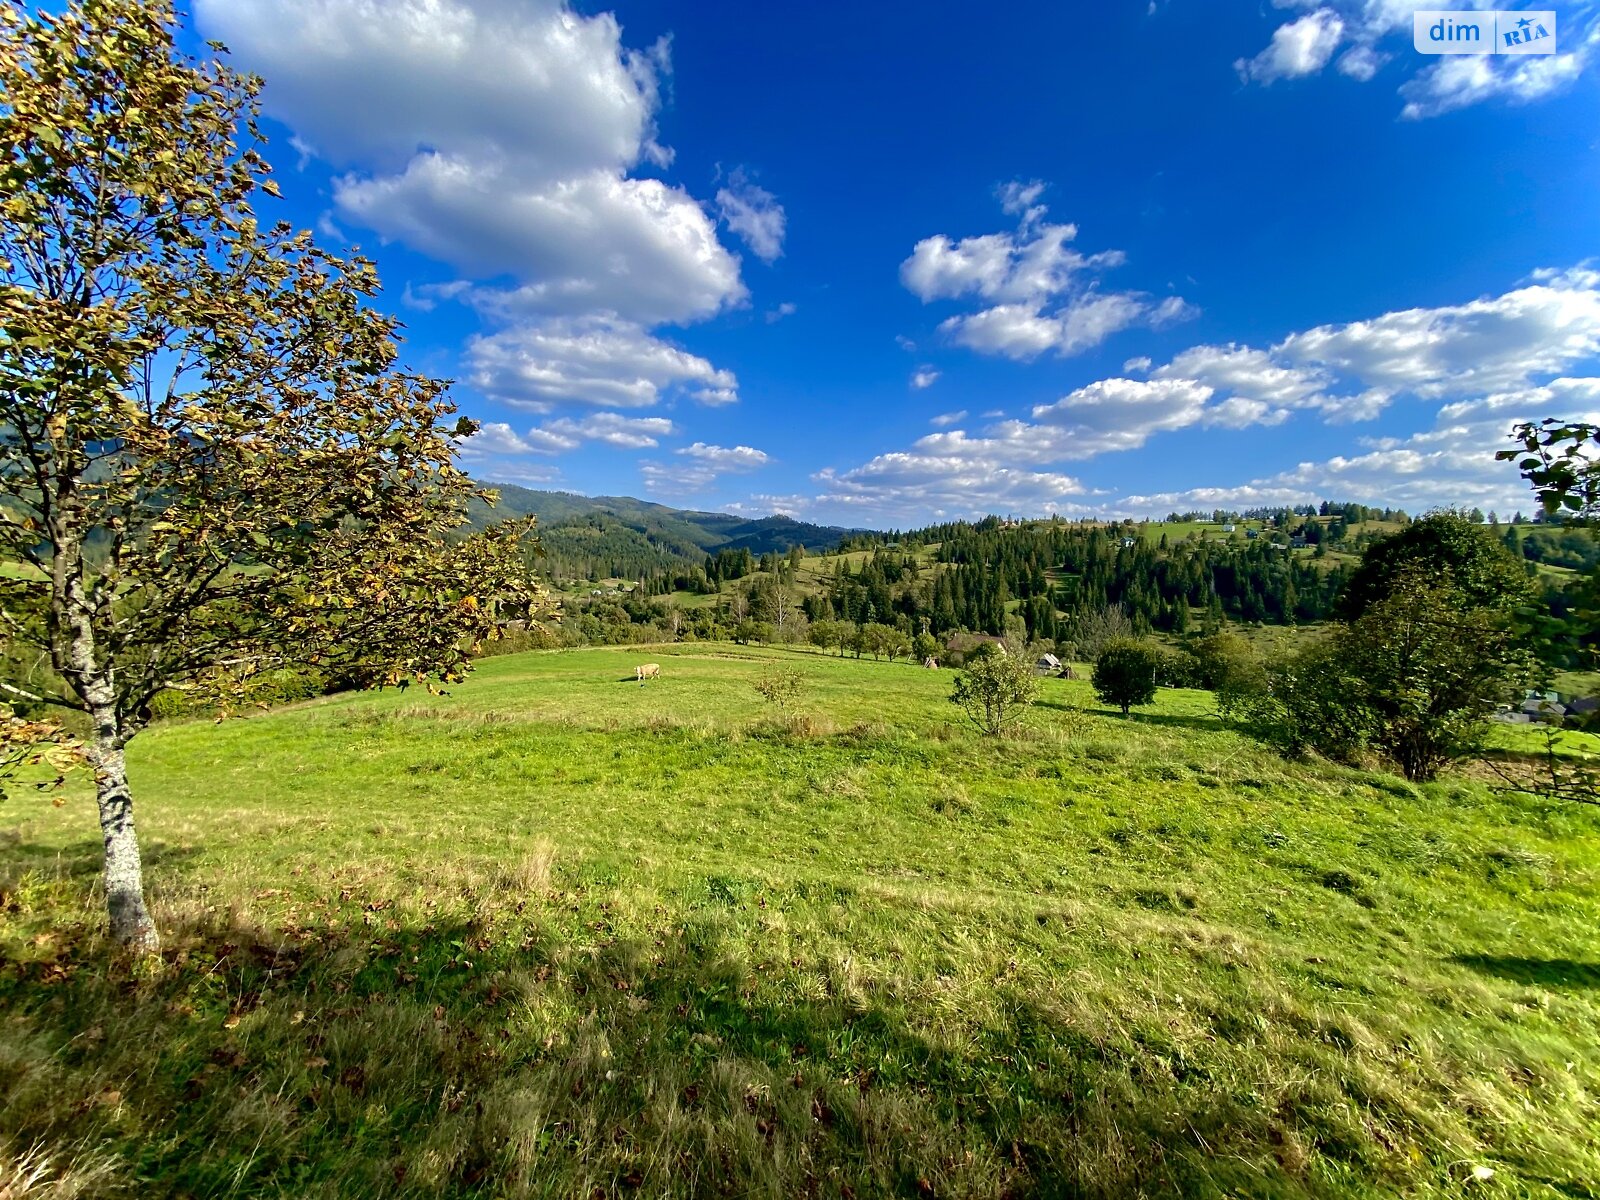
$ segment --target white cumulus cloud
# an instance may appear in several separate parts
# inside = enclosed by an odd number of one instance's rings
[[[1414,120],[1437,116],[1457,109],[1497,99],[1514,105],[1534,102],[1560,90],[1593,67],[1600,45],[1600,11],[1587,2],[1555,3],[1559,54],[1512,56],[1480,54],[1420,56],[1412,52],[1413,18],[1420,6],[1400,0],[1272,0],[1275,8],[1302,10],[1304,14],[1277,27],[1267,48],[1252,58],[1240,58],[1234,66],[1245,81],[1262,83],[1319,73],[1341,48],[1334,66],[1345,77],[1363,83],[1373,80],[1386,65],[1395,64],[1408,75],[1399,85],[1403,117]],[[1496,0],[1463,0],[1452,7],[1465,10],[1494,10]]]
[[[1273,351],[1281,361],[1340,372],[1369,385],[1431,398],[1519,387],[1536,375],[1557,373],[1600,352],[1600,271],[1586,266],[1563,271],[1537,271],[1525,285],[1500,295],[1449,306],[1398,310],[1370,320],[1322,326],[1286,337]]]
[[[979,516],[992,512],[1075,512],[1086,490],[1082,483],[1071,476],[949,456],[898,452],[878,456],[862,466],[845,471],[825,470],[813,477],[820,489],[814,506],[857,513],[862,520],[875,523],[908,523]]]
[[[1252,59],[1239,59],[1234,65],[1242,80],[1269,84],[1277,79],[1294,78],[1320,72],[1328,63],[1343,37],[1345,22],[1332,8],[1320,8],[1274,30],[1270,44]]]
[[[732,373],[653,335],[638,325],[613,319],[595,318],[572,320],[555,319],[471,338],[465,352],[471,382],[481,391],[511,406],[542,413],[565,401],[616,408],[640,408],[655,405],[665,392],[678,392],[712,405],[730,402],[736,395],[737,382]]]
[[[540,449],[535,443],[517,434],[508,423],[489,422],[481,424],[477,431],[464,440],[461,449],[463,457],[470,459],[501,455],[519,455]]]
[[[561,418],[547,423],[536,431],[573,441],[594,441],[625,449],[651,448],[659,445],[658,438],[671,435],[676,431],[671,419],[656,417],[628,417],[614,412],[606,411],[589,414],[581,418]]]
[[[1600,377],[1560,378],[1538,387],[1500,393],[1442,406],[1433,428],[1407,437],[1367,439],[1361,452],[1302,462],[1292,468],[1240,484],[1126,497],[1128,512],[1165,512],[1175,509],[1291,504],[1330,498],[1401,507],[1415,513],[1439,506],[1460,505],[1507,511],[1533,508],[1530,491],[1513,464],[1495,460],[1495,451],[1510,448],[1509,432],[1515,424],[1554,415],[1600,423]]]
[[[656,140],[661,85],[671,68],[668,42],[629,48],[613,14],[586,15],[557,0],[195,0],[200,31],[229,43],[241,63],[270,80],[262,96],[268,112],[291,126],[303,153],[316,153],[339,170],[332,188],[337,216],[450,265],[472,284],[471,294],[444,297],[417,291],[411,301],[422,309],[442,298],[466,299],[507,328],[475,342],[468,366],[493,392],[533,402],[634,405],[652,402],[664,383],[701,379],[724,401],[732,396],[732,378],[699,361],[639,370],[640,345],[654,326],[699,321],[747,301],[738,257],[721,244],[713,215],[685,189],[638,172],[670,163],[672,153]],[[742,217],[732,225],[760,253],[771,247],[774,211],[781,241],[781,206],[752,193],[767,215],[756,234]],[[648,355],[659,362],[683,353],[659,340]],[[481,286],[510,276],[512,285]]]
[[[1376,50],[1370,46],[1355,46],[1346,51],[1335,64],[1340,73],[1360,82],[1369,82],[1388,60],[1389,56]]]
[[[983,304],[978,310],[946,318],[939,327],[948,339],[982,353],[1027,360],[1052,350],[1063,357],[1090,349],[1119,331],[1138,324],[1157,326],[1192,317],[1197,310],[1176,296],[1155,303],[1145,292],[1100,290],[1099,275],[1125,263],[1125,254],[1115,249],[1084,255],[1071,245],[1079,234],[1076,225],[1044,222],[1045,206],[1037,203],[1044,186],[1036,182],[1007,184],[998,191],[1003,210],[1022,219],[1016,231],[954,239],[942,234],[920,240],[900,268],[901,283],[924,302],[975,298]]]
[[[1446,501],[1506,505],[1525,485],[1492,459],[1513,421],[1552,415],[1581,417],[1600,404],[1600,381],[1578,372],[1600,360],[1600,269],[1581,267],[1541,271],[1502,294],[1440,307],[1397,310],[1366,320],[1319,326],[1289,334],[1271,346],[1198,345],[1153,368],[1148,361],[1129,360],[1149,377],[1100,379],[1031,409],[1027,419],[1000,420],[974,433],[952,428],[918,437],[908,450],[880,454],[860,466],[820,473],[818,504],[900,522],[923,505],[925,518],[977,511],[1065,512],[1078,482],[1052,469],[1062,464],[1139,448],[1154,437],[1190,429],[1271,426],[1308,413],[1332,425],[1364,420],[1403,400],[1436,406],[1437,428],[1405,439],[1358,439],[1358,449],[1229,488],[1208,488],[1127,498],[1125,512],[1340,497],[1420,508]]]
[[[722,219],[760,259],[769,263],[781,256],[786,227],[786,213],[774,195],[750,181],[742,171],[736,170],[731,175],[727,185],[719,190],[716,197]]]
[[[1600,41],[1600,23],[1580,35],[1574,49],[1555,54],[1516,56],[1464,55],[1443,56],[1402,85],[1400,92],[1405,102],[1401,115],[1409,119],[1424,119],[1500,97],[1513,105],[1532,103],[1567,86],[1593,64]]]
[[[772,458],[764,451],[745,445],[726,447],[699,442],[675,451],[681,461],[669,462],[647,461],[640,463],[640,472],[647,489],[656,494],[675,495],[690,495],[701,493],[723,475],[749,473],[769,464]]]

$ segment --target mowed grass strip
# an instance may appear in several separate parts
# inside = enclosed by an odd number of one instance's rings
[[[1417,787],[1385,774],[1282,762],[1216,724],[1207,694],[1172,692],[1131,721],[1096,708],[1088,684],[1050,679],[1018,737],[991,743],[963,726],[946,671],[737,646],[672,646],[498,657],[446,696],[395,692],[329,699],[233,722],[166,725],[138,740],[131,756],[155,906],[169,946],[163,971],[131,974],[109,957],[93,892],[99,842],[81,785],[61,808],[28,794],[0,812],[0,1192],[31,1169],[38,1195],[265,1196],[1578,1196],[1599,1194],[1600,812],[1498,793],[1466,778]],[[787,714],[762,703],[751,683],[775,666],[801,671],[805,690]],[[633,666],[659,661],[663,677],[639,688]]]

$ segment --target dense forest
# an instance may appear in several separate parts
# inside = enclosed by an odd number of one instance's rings
[[[539,575],[563,591],[585,591],[606,581],[623,580],[636,598],[718,594],[727,583],[773,573],[804,546],[817,553],[869,551],[874,557],[859,570],[830,579],[824,606],[811,598],[808,616],[864,622],[902,618],[937,631],[958,628],[996,632],[1009,602],[1019,600],[1029,631],[1048,637],[1060,614],[1112,604],[1123,606],[1140,627],[1183,632],[1195,612],[1249,622],[1287,623],[1322,620],[1343,579],[1344,566],[1320,561],[1327,549],[1354,556],[1410,519],[1403,510],[1345,503],[1170,514],[1166,525],[1239,525],[1241,538],[1226,541],[1165,532],[1147,546],[1146,528],[1130,522],[1018,522],[997,517],[933,525],[909,531],[848,531],[776,517],[753,521],[613,497],[595,498],[504,487],[501,510],[541,513],[542,556],[534,565]],[[1532,564],[1586,571],[1600,562],[1600,548],[1579,529],[1555,524],[1500,525],[1497,514],[1468,514],[1495,529],[1510,551]],[[953,569],[928,572],[917,563],[933,545],[935,560]],[[1307,549],[1311,554],[1283,554],[1284,549]]]
[[[810,566],[801,571],[808,550],[795,542],[783,550],[726,543],[705,549],[661,533],[681,534],[685,524],[656,506],[646,513],[613,510],[564,515],[545,528],[540,573],[568,594],[554,628],[560,641],[601,643],[675,638],[804,641],[811,626],[850,629],[880,628],[940,638],[962,632],[1066,643],[1095,614],[1119,609],[1134,632],[1180,635],[1229,623],[1297,625],[1328,620],[1360,554],[1411,521],[1403,510],[1324,501],[1318,505],[1172,514],[1157,529],[1141,523],[987,518],[901,531],[830,531],[837,540],[811,549]],[[1597,547],[1581,530],[1556,524],[1500,525],[1497,514],[1470,513],[1526,565],[1548,610],[1560,616],[1567,607],[1562,573],[1541,568],[1586,570],[1596,565]],[[727,534],[720,530],[698,537],[705,542]],[[717,597],[690,605],[682,597]]]
[[[859,623],[908,621],[912,627],[940,633],[961,630],[1003,635],[1011,600],[1022,601],[1017,610],[1029,638],[1056,639],[1071,614],[1119,605],[1139,630],[1187,631],[1193,609],[1220,619],[1285,623],[1326,618],[1346,575],[1342,565],[1330,569],[1262,538],[1242,544],[1197,540],[1164,546],[1122,534],[1118,527],[1044,523],[1015,527],[957,525],[944,528],[934,560],[948,569],[921,567],[915,554],[879,548],[856,569],[837,565],[825,590],[805,604],[812,619],[836,618]]]

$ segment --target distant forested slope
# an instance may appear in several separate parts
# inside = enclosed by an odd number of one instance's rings
[[[832,548],[860,531],[816,525],[777,515],[756,520],[732,514],[678,509],[629,497],[603,496],[589,497],[567,492],[534,490],[511,484],[488,484],[500,493],[496,506],[475,505],[469,519],[479,528],[510,517],[535,516],[539,521],[547,572],[559,576],[639,579],[703,566],[708,556],[727,550],[748,550],[754,556],[786,552],[797,544],[815,550]]]

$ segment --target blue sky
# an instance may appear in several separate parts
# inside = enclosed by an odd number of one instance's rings
[[[1085,6],[642,4],[568,6],[543,0],[193,0],[195,33],[227,42],[237,63],[263,75],[269,136],[288,217],[377,260],[413,366],[456,379],[455,400],[485,427],[462,451],[479,478],[857,525],[907,525],[981,513],[1135,514],[1328,498],[1426,507],[1446,503],[1532,508],[1515,473],[1491,457],[1515,419],[1600,415],[1600,7],[1586,2],[1557,7],[1557,55],[1427,57],[1411,47],[1411,7],[1388,0],[1141,0]]]

